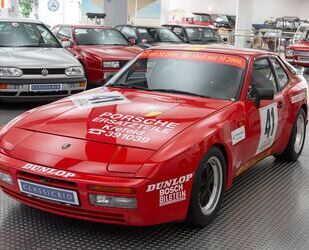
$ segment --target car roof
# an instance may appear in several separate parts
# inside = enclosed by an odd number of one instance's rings
[[[109,29],[114,27],[110,26],[96,25],[86,24],[59,24],[54,26],[62,26],[74,28],[99,28],[97,29],[104,28],[102,29],[106,28]]]
[[[196,45],[180,44],[178,45],[172,45],[158,46],[154,48],[146,49],[149,50],[169,50],[186,51],[207,52],[212,52],[228,54],[237,55],[245,57],[255,56],[268,55],[275,55],[274,53],[260,50],[241,48],[233,46],[210,44],[212,45]]]
[[[149,29],[147,28],[154,29],[163,29],[167,27],[159,26],[155,26],[141,25],[137,25],[125,24],[121,24],[123,25],[118,25],[115,27],[120,26],[126,26],[140,28],[144,28]]]
[[[175,27],[190,28],[203,28],[212,29],[211,27],[207,26],[198,25],[190,24],[164,24],[163,27],[171,27],[171,26]]]
[[[0,18],[0,22],[17,22],[22,23],[20,22],[25,23],[33,23],[42,24],[42,22],[38,20],[27,18]]]

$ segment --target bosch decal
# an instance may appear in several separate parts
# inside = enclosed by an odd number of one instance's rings
[[[193,175],[194,174],[188,174],[177,178],[165,181],[154,184],[148,185],[146,192],[159,191],[159,206],[163,206],[182,201],[186,200],[187,194],[186,196],[186,191],[184,188],[184,183],[188,182],[192,179]]]

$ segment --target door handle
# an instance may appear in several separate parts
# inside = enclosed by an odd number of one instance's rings
[[[279,101],[277,104],[277,108],[281,108],[280,109],[284,107],[285,105],[283,101]]]

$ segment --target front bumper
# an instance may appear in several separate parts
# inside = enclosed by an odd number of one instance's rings
[[[150,180],[142,178],[126,177],[110,177],[79,173],[73,178],[56,177],[41,173],[37,174],[20,168],[27,163],[22,161],[8,156],[0,149],[0,170],[12,176],[13,180],[13,184],[11,185],[0,181],[0,186],[6,194],[27,205],[52,213],[73,218],[103,223],[112,224],[136,226],[146,226],[181,220],[185,219],[188,205],[187,201],[185,201],[161,207],[159,206],[158,193],[154,192],[146,193],[147,185],[156,183]],[[38,184],[75,191],[78,193],[79,205],[69,205],[30,196],[20,191],[18,184],[18,180],[22,180]],[[89,198],[89,194],[99,194],[123,197],[133,197],[137,199],[137,209],[130,209],[106,207],[102,207],[91,205]],[[119,194],[102,192],[89,190],[89,185],[93,185],[135,188],[136,194]],[[2,169],[5,165],[6,170]]]
[[[58,79],[0,79],[0,101],[50,101],[58,99],[74,94],[84,91],[86,88],[86,78],[76,78],[66,79],[60,78]],[[52,90],[36,91],[30,91],[30,84],[36,85],[37,84],[41,85],[48,84],[61,84],[62,88],[56,91]]]

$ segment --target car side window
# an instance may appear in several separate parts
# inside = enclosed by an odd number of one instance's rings
[[[259,59],[255,61],[253,65],[253,69],[250,86],[248,96],[248,98],[253,98],[254,96],[254,91],[252,91],[256,88],[265,88],[274,90],[275,94],[278,91],[276,82],[274,74],[268,59],[266,58],[262,58],[264,59]]]
[[[273,66],[278,80],[278,84],[279,90],[280,91],[287,85],[288,81],[289,80],[287,75],[285,71],[282,66],[278,60],[279,59],[274,58],[270,58],[270,60]]]
[[[121,31],[126,38],[130,38],[133,37],[133,38],[137,39],[137,37],[133,29],[129,27],[124,26]]]
[[[60,28],[57,34],[57,36],[59,39],[64,38],[71,38],[71,31],[70,27],[66,27],[64,26]]]
[[[175,27],[171,30],[176,34],[183,40],[185,39],[184,29],[180,27]]]

